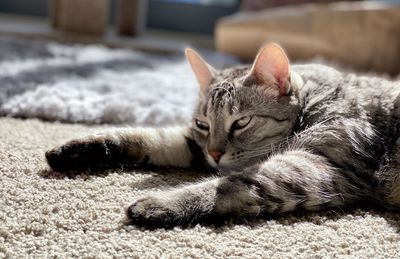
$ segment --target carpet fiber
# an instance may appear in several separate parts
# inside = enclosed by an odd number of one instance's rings
[[[272,258],[333,258],[400,258],[400,215],[359,209],[352,212],[337,212],[294,215],[288,215],[274,219],[262,220],[244,225],[228,224],[224,227],[196,226],[186,229],[160,230],[148,231],[124,224],[123,206],[130,202],[134,197],[149,191],[176,185],[185,182],[192,182],[198,179],[196,172],[165,170],[158,172],[130,171],[112,171],[95,175],[79,175],[73,178],[48,171],[44,159],[45,150],[65,140],[104,128],[104,126],[95,128],[86,126],[4,118],[0,118],[0,258],[42,258],[47,257],[68,258],[82,256],[93,258],[117,257],[148,258],[185,258],[189,257],[202,258]]]

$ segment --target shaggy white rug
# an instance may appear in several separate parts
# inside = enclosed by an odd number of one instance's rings
[[[0,37],[0,114],[17,117],[35,117],[47,120],[56,120],[68,122],[107,123],[121,123],[139,125],[155,125],[160,126],[183,123],[189,121],[194,103],[197,97],[197,85],[189,66],[182,55],[166,56],[147,54],[125,49],[112,49],[97,45],[64,45],[52,42],[42,41],[34,41],[21,38]],[[217,67],[223,67],[237,63],[234,59],[224,55],[210,52],[205,52],[207,59]]]
[[[86,126],[4,118],[0,119],[0,258],[120,258],[124,257],[131,258],[400,258],[400,215],[396,214],[361,210],[350,212],[320,213],[300,215],[287,215],[274,219],[252,222],[247,225],[235,225],[231,224],[218,228],[198,225],[187,229],[160,230],[148,231],[124,224],[123,206],[130,202],[135,197],[149,191],[198,180],[197,172],[168,170],[156,172],[135,171],[123,172],[117,170],[97,175],[81,175],[71,178],[48,171],[44,158],[45,150],[68,139],[100,129]]]

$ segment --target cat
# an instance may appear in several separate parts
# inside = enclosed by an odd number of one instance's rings
[[[159,227],[168,228],[213,220],[240,219],[245,220],[300,210],[315,211],[353,206],[363,202],[373,203],[386,209],[395,210],[400,209],[400,134],[399,130],[400,102],[400,83],[377,78],[364,77],[343,73],[324,65],[291,65],[285,52],[278,44],[271,43],[264,46],[259,52],[251,66],[241,66],[217,71],[192,49],[186,49],[185,53],[199,85],[199,96],[190,127],[150,128],[134,128],[108,132],[71,141],[46,152],[47,162],[53,170],[62,172],[119,167],[125,164],[202,168],[212,172],[214,167],[220,173],[204,181],[164,191],[156,192],[135,199],[125,210],[130,223],[150,228]]]

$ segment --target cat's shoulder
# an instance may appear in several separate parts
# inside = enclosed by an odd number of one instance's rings
[[[299,74],[302,78],[309,79],[314,79],[316,80],[324,78],[325,80],[330,78],[335,79],[340,78],[344,76],[343,72],[340,71],[330,66],[325,65],[321,64],[296,64],[292,66],[292,71],[293,71]]]

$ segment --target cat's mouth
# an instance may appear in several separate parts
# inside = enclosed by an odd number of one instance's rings
[[[221,161],[223,157],[222,155],[221,159],[217,162],[209,155],[208,154],[206,158],[208,163],[214,168],[219,168],[221,163]]]
[[[218,162],[217,162],[209,155],[207,155],[207,158],[206,158],[210,166],[216,169],[224,171],[230,171],[238,169],[238,164],[233,161],[230,159],[229,159],[228,155],[224,154],[224,156],[223,154]]]
[[[209,155],[208,154],[206,158],[208,163],[214,168],[218,169],[221,168],[230,168],[232,163],[232,160],[231,162],[226,154],[224,154],[216,161],[216,159]]]

